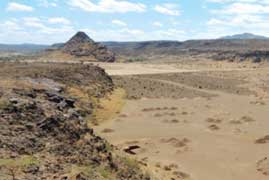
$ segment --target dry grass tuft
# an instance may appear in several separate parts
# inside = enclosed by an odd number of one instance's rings
[[[98,103],[98,107],[96,108],[95,109],[93,113],[94,117],[94,121],[93,123],[97,125],[98,124],[101,122],[111,119],[114,117],[116,117],[124,105],[125,103],[126,93],[123,89],[119,88],[117,89],[116,89],[109,95],[104,98],[100,99],[100,100]]]

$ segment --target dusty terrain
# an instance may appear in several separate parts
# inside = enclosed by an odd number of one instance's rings
[[[174,180],[254,180],[265,180],[269,178],[269,134],[268,130],[269,104],[269,68],[267,64],[215,62],[202,60],[194,62],[186,61],[175,63],[94,63],[97,67],[89,63],[68,62],[64,63],[1,63],[0,74],[0,116],[1,123],[0,140],[0,179],[87,179]],[[110,77],[100,67],[104,68]]]
[[[153,171],[155,177],[164,180],[179,179],[208,180],[267,180],[269,176],[269,145],[268,129],[269,105],[269,67],[265,64],[210,62],[204,62],[169,64],[98,64],[107,70],[116,85],[126,90],[125,104],[120,112],[110,120],[101,123],[94,128],[99,134],[121,150],[132,155]]]
[[[55,44],[49,47],[41,46],[36,48],[37,53],[24,53],[31,48],[18,46],[22,53],[9,50],[0,56],[0,180],[37,180],[41,179],[72,180],[151,180],[267,180],[269,176],[269,138],[268,125],[269,91],[268,40],[206,40],[179,42],[175,41],[132,42],[121,43],[109,42],[101,44],[95,42],[83,32],[79,32],[64,44]],[[50,48],[45,51],[38,51],[46,48]]]

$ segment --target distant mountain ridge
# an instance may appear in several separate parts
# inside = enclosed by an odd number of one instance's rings
[[[58,58],[66,59],[79,58],[80,60],[89,59],[108,62],[113,62],[116,58],[121,59],[132,59],[137,57],[147,59],[150,57],[162,57],[173,56],[180,57],[188,54],[195,56],[202,54],[206,56],[214,57],[214,59],[233,59],[233,57],[238,57],[237,59],[243,60],[248,59],[255,59],[255,61],[259,61],[259,59],[269,59],[269,38],[262,36],[246,33],[223,37],[218,39],[204,40],[173,41],[162,41],[118,42],[109,41],[105,42],[95,42],[86,34],[82,32],[79,32],[66,43],[59,43],[51,45],[52,46],[27,44],[17,45],[0,45],[0,52],[6,50],[16,52],[36,52],[40,51],[44,54],[49,55],[49,59],[60,59]]]
[[[205,42],[210,42],[210,43],[214,42],[218,44],[219,45],[220,41],[222,44],[225,43],[225,45],[230,43],[229,40],[269,40],[269,37],[248,33],[244,33],[242,34],[238,34],[227,36],[222,37],[218,39],[206,40],[190,40],[182,42],[183,41],[163,41],[165,40],[151,41],[129,42],[120,42],[114,41],[98,42],[101,44],[106,46],[111,49],[122,48],[126,47],[129,48],[139,49],[148,48],[167,48],[171,47],[175,48],[184,47],[184,44],[189,46],[187,48],[191,48],[192,45],[197,46],[197,45],[201,46]],[[27,52],[33,52],[40,51],[44,50],[48,48],[53,49],[63,48],[64,47],[66,43],[56,43],[50,46],[48,45],[36,44],[0,44],[0,51],[6,51]],[[77,41],[82,43],[94,43],[94,41],[87,36],[87,35],[79,33],[79,37]],[[238,46],[242,43],[245,47],[245,42],[237,42]]]
[[[250,33],[245,33],[241,34],[237,34],[228,36],[221,37],[220,39],[229,40],[240,40],[238,39],[243,40],[251,39],[264,40],[269,39],[269,38],[264,36],[252,34]]]
[[[34,52],[41,51],[48,48],[49,46],[50,45],[34,44],[0,44],[0,51],[7,51],[24,52]]]

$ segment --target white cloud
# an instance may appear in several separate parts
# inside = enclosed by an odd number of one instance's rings
[[[241,33],[247,32],[257,34],[268,36],[269,34],[268,30],[269,28],[269,22],[268,17],[266,17],[258,15],[234,15],[236,16],[232,16],[215,18],[210,19],[207,23],[209,32],[208,35],[211,33],[211,35],[215,35],[217,37],[224,36],[228,34],[232,34]]]
[[[176,4],[163,4],[161,5],[156,5],[154,8],[154,10],[162,14],[173,16],[179,16],[181,13]]]
[[[15,19],[10,19],[12,20],[7,20],[3,23],[0,24],[0,27],[7,30],[8,31],[15,31],[23,29],[19,26],[19,25],[18,21]]]
[[[107,0],[99,0],[98,3],[95,3],[91,0],[70,0],[68,1],[69,3],[68,4],[73,7],[79,8],[85,11],[89,12],[93,12],[112,13],[118,13],[137,12],[144,12],[146,8],[146,7],[144,4],[140,3],[134,3],[127,1]]]
[[[59,5],[57,4],[58,0],[37,0],[39,1],[39,5],[45,7],[56,7]]]
[[[119,30],[119,33],[126,33],[134,35],[141,35],[145,33],[143,30],[133,29],[125,28],[121,30]]]
[[[34,32],[37,32],[45,34],[65,33],[68,32],[74,32],[74,28],[71,26],[67,24],[61,23],[59,22],[58,25],[62,25],[64,26],[52,27],[51,27],[45,23],[49,23],[53,22],[53,24],[56,20],[58,21],[60,20],[58,19],[50,19],[47,21],[41,20],[40,18],[34,17],[26,17],[24,18],[23,19],[23,25],[26,27],[35,29],[34,30]]]
[[[186,40],[187,38],[186,33],[182,30],[173,28],[161,30],[145,31],[144,31],[140,29],[132,29],[128,28],[116,29],[102,30],[100,31],[86,28],[81,30],[84,31],[92,38],[97,41],[137,41],[158,40]]]
[[[268,29],[269,27],[269,20],[265,17],[257,15],[237,15],[232,17],[218,18],[219,19],[213,18],[211,19],[206,23],[210,26],[221,26],[232,27],[236,28],[239,27],[242,29],[256,29],[254,28],[261,29]]]
[[[153,25],[158,27],[162,27],[164,25],[162,23],[158,22],[153,22]]]
[[[207,23],[207,25],[211,26],[220,25],[226,25],[229,23],[227,22],[219,19],[213,18],[211,18]]]
[[[45,28],[45,26],[41,21],[39,18],[35,17],[27,17],[23,18],[24,25],[28,27],[35,28]]]
[[[143,40],[145,36],[145,32],[143,30],[137,29],[124,28],[120,29],[116,29],[98,30],[88,29],[82,29],[82,31],[84,31],[92,38],[97,41],[124,41]]]
[[[218,3],[223,3],[232,2],[234,0],[207,0],[207,2]]]
[[[256,4],[244,3],[233,3],[221,9],[211,11],[213,12],[211,13],[222,14],[260,14],[269,13],[269,5]]]
[[[124,22],[120,20],[112,20],[112,24],[114,24],[120,26],[127,26],[127,23]]]
[[[30,6],[26,5],[13,2],[12,2],[10,3],[9,3],[6,9],[8,11],[23,11],[30,12],[34,10],[34,8]]]
[[[216,3],[223,3],[221,4],[228,3],[256,3],[269,4],[269,1],[267,0],[207,0],[207,2]]]
[[[161,31],[157,31],[157,33],[159,33],[162,38],[163,36],[163,39],[171,39],[171,37],[175,39],[180,39],[177,37],[179,37],[184,34],[185,34],[185,31],[177,29],[172,28],[172,29],[163,30]]]
[[[72,23],[67,19],[62,17],[52,17],[54,18],[49,18],[48,21],[49,23],[54,24],[63,24],[68,25]]]
[[[41,33],[46,34],[54,35],[58,34],[58,35],[67,33],[70,34],[74,34],[75,32],[74,28],[71,26],[60,26],[62,27],[58,27],[54,28],[50,27],[41,28],[40,31]]]
[[[48,32],[50,33],[39,31],[30,31],[30,32],[26,29],[18,31],[8,31],[1,29],[0,30],[0,41],[1,43],[12,44],[19,43],[17,44],[26,43],[45,44],[51,44],[59,42],[64,42],[68,40],[75,32],[68,29],[62,28],[54,28],[53,31]]]
[[[60,42],[64,42],[70,38],[75,32],[79,30],[70,25],[57,24],[53,24],[53,26],[50,26],[49,19],[45,17],[23,17],[25,18],[13,19],[9,19],[0,24],[0,42],[9,43],[39,43],[48,44]],[[132,28],[124,27],[119,26],[114,28],[108,29],[79,29],[88,33],[90,37],[97,41],[135,41],[158,40],[181,40],[186,39],[186,33],[182,30],[174,28],[163,29],[159,30],[145,31],[141,29]]]
[[[222,4],[221,8],[211,10],[210,12],[214,14],[225,15],[246,15],[265,14],[269,14],[269,0],[206,0],[209,2],[220,3]]]
[[[207,22],[208,31],[205,35],[209,36],[210,34],[220,36],[231,34],[246,32],[254,33],[255,34],[268,35],[269,23],[269,0],[207,0],[207,2],[214,3],[219,3],[218,8],[210,11],[213,16]]]

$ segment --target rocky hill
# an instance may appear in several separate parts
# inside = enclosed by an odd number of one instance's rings
[[[76,60],[93,61],[110,62],[114,62],[115,60],[115,56],[113,52],[109,50],[108,50],[106,46],[99,43],[94,42],[86,33],[82,32],[77,32],[70,40],[63,44],[56,44],[47,49],[46,53],[43,53],[42,58],[46,59],[51,58],[63,60]]]
[[[143,174],[138,164],[133,160],[118,155],[113,147],[104,139],[96,135],[90,125],[93,118],[93,112],[96,106],[98,106],[97,100],[113,90],[113,83],[109,76],[100,68],[94,66],[47,64],[22,64],[2,63],[0,67],[1,84],[0,95],[0,179],[7,180],[53,179],[92,180],[114,179],[115,180],[149,180],[150,178]]]

